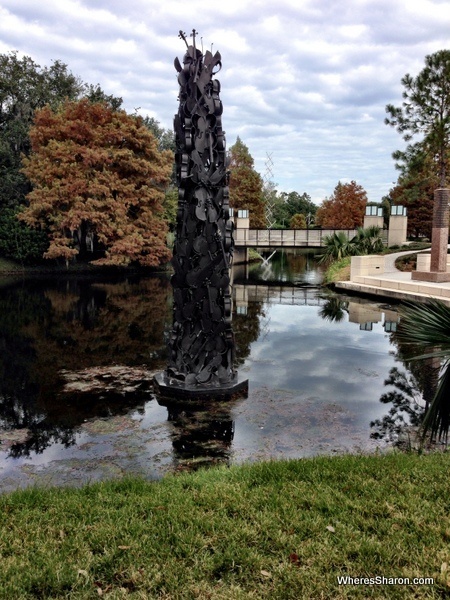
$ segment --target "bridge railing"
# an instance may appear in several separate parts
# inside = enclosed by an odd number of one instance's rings
[[[303,288],[280,286],[267,286],[256,284],[233,284],[233,299],[236,307],[245,306],[250,302],[263,302],[271,304],[298,305],[303,305],[320,306],[326,303],[326,299],[318,296],[317,289],[307,287]]]
[[[336,232],[343,232],[350,238],[356,234],[356,229],[270,229],[247,229],[238,227],[235,231],[234,236],[235,246],[265,247],[319,247],[323,245],[323,240],[326,236],[331,235]]]

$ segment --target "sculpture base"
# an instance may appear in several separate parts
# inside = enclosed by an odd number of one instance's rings
[[[412,280],[421,281],[440,283],[446,282],[450,282],[450,272],[440,271],[412,271]]]
[[[166,372],[160,372],[154,376],[153,381],[154,390],[159,398],[189,402],[200,404],[206,404],[212,401],[229,401],[247,397],[248,393],[248,379],[239,381],[237,376],[233,382],[212,386],[205,385],[187,386],[183,382],[171,377],[167,376]]]

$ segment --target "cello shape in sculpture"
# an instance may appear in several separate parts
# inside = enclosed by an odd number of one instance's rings
[[[179,82],[179,108],[174,120],[176,147],[175,161],[178,190],[178,204],[176,234],[172,262],[174,272],[172,279],[174,294],[172,334],[169,345],[169,359],[167,369],[156,381],[160,391],[181,390],[216,395],[228,390],[234,391],[247,389],[248,381],[238,383],[237,374],[233,366],[234,342],[231,321],[230,271],[233,251],[233,224],[230,219],[227,162],[224,132],[221,119],[223,108],[220,98],[220,83],[214,77],[221,67],[221,53],[203,52],[196,48],[196,31],[192,30],[192,44],[188,44],[185,34],[180,31],[179,37],[184,40],[187,48],[182,65],[177,57],[174,62]]]

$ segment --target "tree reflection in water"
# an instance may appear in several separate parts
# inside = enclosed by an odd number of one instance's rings
[[[380,397],[380,402],[387,405],[392,405],[387,414],[381,418],[373,421],[369,424],[373,430],[371,434],[372,439],[384,440],[398,447],[409,447],[413,444],[410,434],[411,427],[418,428],[422,422],[426,408],[423,403],[423,395],[418,382],[414,374],[401,371],[396,367],[392,367],[389,376],[384,382],[386,386],[392,386],[397,389],[385,393]]]
[[[383,438],[401,445],[412,443],[407,433],[411,430],[414,435],[414,444],[423,444],[434,445],[438,442],[447,444],[450,421],[450,381],[449,352],[450,310],[439,302],[427,304],[411,304],[400,307],[400,324],[397,332],[391,334],[391,342],[397,346],[397,358],[409,369],[409,374],[400,372],[397,368],[391,369],[390,376],[384,383],[398,388],[383,395],[380,401],[386,404],[393,403],[389,413],[381,420],[375,421],[371,424],[375,429],[371,436],[377,439]],[[421,431],[421,438],[417,435]]]
[[[135,391],[122,392],[117,380],[116,392],[109,387],[104,393],[85,386],[87,373],[94,380],[118,377],[115,370],[117,365],[125,365],[129,373],[138,372],[140,367],[155,371],[162,369],[166,361],[166,338],[169,332],[172,313],[170,284],[166,278],[148,277],[121,281],[101,281],[76,279],[26,282],[9,289],[0,299],[0,429],[7,432],[17,431],[17,441],[9,445],[9,455],[15,458],[39,454],[51,445],[59,443],[66,447],[75,444],[77,428],[88,419],[101,418],[124,414],[149,400],[149,381],[139,381]],[[232,442],[233,427],[228,408],[197,412],[191,407],[190,413],[174,408],[169,411],[169,419],[174,425],[174,450],[177,455],[196,457],[205,448],[217,458],[226,458],[226,449]],[[236,365],[241,365],[249,354],[251,344],[259,335],[262,303],[253,303],[245,316],[237,315],[233,321],[239,342],[236,349]],[[80,383],[80,388],[65,392],[66,374],[72,374]],[[100,371],[112,366],[110,373]]]
[[[168,411],[168,421],[172,424],[171,435],[174,461],[177,470],[194,470],[200,467],[211,466],[220,463],[228,463],[230,456],[230,450],[234,434],[234,424],[230,412],[234,401],[222,402],[212,401],[206,405],[185,404],[167,399],[157,398],[158,403],[166,407]]]
[[[171,314],[169,294],[170,286],[166,278],[149,278],[110,282],[78,279],[22,282],[0,296],[0,426],[3,431],[27,430],[27,438],[10,445],[10,456],[16,457],[39,453],[52,444],[60,443],[67,447],[75,442],[74,430],[88,418],[101,417],[122,414],[142,400],[142,394],[131,396],[109,394],[106,400],[98,395],[84,393],[68,395],[63,393],[63,371],[74,372],[102,365],[146,365],[156,370],[164,364],[166,348],[164,338]]]
[[[431,300],[426,303],[410,302],[401,308],[401,320],[399,330],[399,339],[413,354],[413,362],[432,361],[435,375],[433,381],[433,395],[429,402],[429,407],[424,417],[423,424],[423,441],[428,434],[431,442],[436,440],[447,443],[450,420],[450,307],[437,300]]]
[[[349,302],[338,297],[333,295],[334,296],[329,297],[319,311],[319,315],[324,319],[330,322],[339,322],[343,321],[348,314],[348,308]]]
[[[408,329],[400,325],[398,330],[390,333],[391,343],[397,347],[396,358],[408,369],[404,372],[397,367],[390,368],[389,376],[383,384],[396,389],[384,393],[379,399],[382,404],[391,405],[389,412],[380,419],[373,420],[370,425],[372,429],[371,438],[384,441],[399,447],[410,447],[419,443],[418,432],[428,424],[429,434],[428,443],[442,442],[446,444],[450,425],[450,367],[446,367],[448,359],[441,365],[441,358],[448,356],[450,323],[450,309],[438,307],[438,316],[435,325],[441,337],[436,338],[436,333],[425,319],[422,337],[417,342],[417,319],[415,311],[426,314],[426,305],[414,305],[408,308],[399,307],[404,321],[411,323]],[[330,322],[339,322],[345,319],[354,302],[332,294],[320,309],[319,314],[322,318]],[[422,356],[412,358],[411,344],[421,346]],[[448,310],[448,323],[443,317],[442,311],[446,316]]]

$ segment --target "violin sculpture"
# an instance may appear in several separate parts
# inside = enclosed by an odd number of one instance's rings
[[[233,224],[230,219],[227,162],[224,133],[222,129],[222,103],[220,99],[220,83],[214,77],[221,67],[221,53],[202,52],[196,46],[197,31],[193,30],[191,45],[181,30],[179,36],[187,46],[182,65],[177,57],[174,62],[179,82],[179,108],[174,120],[176,147],[175,161],[178,190],[178,204],[176,234],[172,263],[174,270],[172,285],[174,289],[173,327],[169,345],[169,361],[164,376],[165,384],[184,389],[207,390],[214,396],[215,391],[237,384],[237,373],[233,367],[234,353],[234,341],[231,323],[230,269],[233,251]]]

